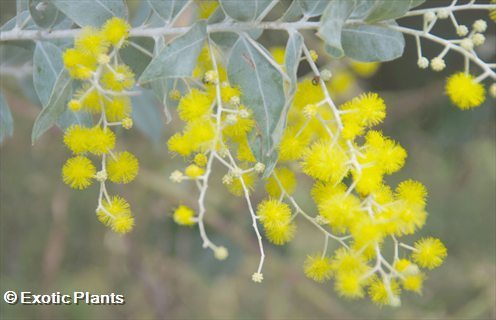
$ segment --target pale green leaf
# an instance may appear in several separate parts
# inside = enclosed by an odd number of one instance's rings
[[[426,2],[426,0],[409,0],[411,1],[410,6],[410,8],[414,8],[419,6]]]
[[[39,27],[44,28],[49,28],[53,26],[57,21],[61,21],[63,18],[63,16],[54,4],[45,0],[29,0],[29,11],[33,20]]]
[[[11,112],[9,107],[3,96],[0,93],[0,143],[2,143],[4,139],[8,136],[12,136],[13,134],[13,120]]]
[[[387,0],[374,0],[374,3],[368,14],[365,19],[366,22],[371,23],[387,20],[394,19],[402,16],[410,9],[411,0],[393,0],[395,1]]]
[[[55,124],[67,108],[67,103],[71,96],[72,92],[72,80],[67,71],[63,70],[59,75],[55,84],[48,102],[44,107],[36,119],[32,131],[32,141],[33,145],[38,138]]]
[[[132,45],[128,45],[120,50],[119,54],[122,59],[124,63],[130,67],[134,73],[136,77],[140,76],[146,68],[150,62],[152,58],[146,53],[136,47]],[[153,54],[155,41],[148,37],[132,37],[127,40],[136,44],[140,47]]]
[[[303,10],[301,6],[299,1],[292,1],[290,5],[283,15],[280,20],[286,22],[294,22],[300,20],[303,15]]]
[[[242,21],[252,21],[256,19],[266,8],[270,4],[272,0],[252,0],[248,1],[230,0],[219,0],[219,3],[226,15],[230,17],[235,20]]]
[[[123,0],[80,0],[76,1],[72,0],[50,0],[54,5],[68,17],[81,27],[89,25],[99,27],[105,23],[109,19],[115,16],[125,19],[127,18],[127,6]]]
[[[188,1],[186,0],[147,0],[153,10],[164,20],[168,22],[172,20],[184,7]]]
[[[132,117],[137,128],[144,134],[157,144],[161,142],[162,135],[164,127],[163,115],[159,109],[155,99],[154,98],[153,93],[148,90],[141,90],[141,95],[135,96],[132,97],[133,110],[132,111]]]
[[[303,11],[305,15],[309,17],[313,17],[321,15],[329,4],[329,0],[298,0]]]
[[[161,49],[144,71],[139,80],[141,84],[155,80],[162,79],[180,77],[190,77],[196,64],[197,58],[206,39],[206,25],[205,21],[199,21],[187,32],[183,35],[176,38]]]
[[[355,0],[332,0],[328,5],[323,14],[321,20],[321,25],[318,30],[318,35],[325,41],[327,50],[332,56],[338,58],[343,56],[344,52],[342,46],[342,30],[343,26],[355,7]]]
[[[251,141],[252,150],[258,161],[264,163],[269,170],[266,170],[265,175],[270,174],[270,170],[274,161],[277,157],[276,148],[281,138],[280,132],[275,131],[282,118],[285,101],[283,81],[280,73],[250,42],[245,36],[241,36],[233,47],[228,62],[228,75],[230,82],[241,89],[242,95],[242,103],[253,110],[256,123],[256,128],[255,133]]]
[[[36,45],[33,57],[33,83],[38,96],[42,105],[45,106],[48,102],[56,81],[63,67],[63,62],[61,57],[62,53],[60,49],[49,42],[41,41],[36,43]]]

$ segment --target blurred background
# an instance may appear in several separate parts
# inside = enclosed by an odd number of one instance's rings
[[[378,308],[367,299],[351,302],[338,297],[331,281],[320,285],[304,277],[302,265],[306,255],[322,248],[322,236],[305,220],[298,220],[297,236],[290,244],[281,248],[266,243],[267,255],[262,285],[251,282],[251,275],[257,266],[259,253],[246,204],[226,191],[220,181],[223,170],[214,175],[207,197],[207,231],[215,243],[226,246],[230,253],[228,260],[218,261],[202,247],[197,228],[178,227],[172,220],[172,211],[179,204],[196,205],[196,188],[192,183],[173,184],[167,178],[173,170],[184,168],[181,159],[170,155],[166,148],[166,139],[180,127],[177,116],[172,109],[173,123],[165,125],[165,116],[160,121],[160,139],[151,140],[138,130],[123,131],[118,138],[119,146],[136,154],[140,160],[140,172],[136,181],[124,186],[111,185],[111,192],[123,195],[130,203],[136,219],[136,228],[127,236],[116,235],[99,223],[94,214],[98,190],[96,184],[84,191],[73,191],[62,182],[60,170],[69,154],[63,144],[61,131],[54,127],[32,146],[30,137],[33,122],[40,109],[29,88],[30,71],[22,75],[24,68],[2,69],[1,90],[12,110],[15,126],[14,136],[5,140],[0,148],[0,238],[1,242],[0,289],[40,293],[86,291],[96,294],[115,293],[124,295],[127,303],[122,306],[7,306],[2,300],[0,317],[6,319],[324,319],[496,319],[496,111],[494,99],[488,98],[484,105],[471,111],[461,111],[450,104],[443,92],[445,76],[463,69],[463,60],[457,54],[448,54],[446,70],[440,73],[417,69],[414,41],[408,37],[406,53],[402,59],[382,65],[374,75],[359,76],[347,60],[332,61],[331,68],[340,81],[334,83],[338,101],[367,90],[378,91],[388,104],[388,117],[382,128],[385,133],[401,143],[409,153],[405,168],[387,180],[394,186],[403,179],[417,179],[425,184],[429,191],[427,224],[413,240],[425,234],[441,238],[448,248],[448,257],[444,265],[429,273],[422,297],[412,293],[402,293],[402,306],[398,308]],[[493,23],[489,23],[488,40],[479,52],[484,61],[495,61],[495,31]],[[308,194],[310,181],[300,180],[298,197],[311,213],[314,209]],[[259,40],[268,47],[283,46],[281,34],[268,32]],[[13,1],[1,1],[1,25],[15,15]],[[320,53],[319,65],[328,63],[318,40],[308,34],[308,43]],[[469,25],[487,12],[471,12],[460,15],[460,22]],[[449,37],[453,30],[447,21],[436,26],[435,33]],[[442,49],[425,41],[426,56],[433,57]],[[133,107],[161,109],[156,101],[147,101]],[[263,183],[259,183],[253,198],[257,202],[264,197]],[[420,27],[420,21],[404,19],[402,25]],[[131,17],[137,4],[129,0]],[[11,58],[2,51],[1,63]],[[300,72],[303,77],[307,72],[303,65]],[[428,1],[442,5],[447,1]]]

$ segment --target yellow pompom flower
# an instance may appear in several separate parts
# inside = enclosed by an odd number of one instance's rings
[[[396,191],[396,197],[404,201],[409,204],[415,205],[424,208],[425,206],[426,199],[427,193],[425,186],[421,183],[417,181],[411,180],[407,180],[402,182],[397,186]]]
[[[83,156],[77,156],[67,160],[62,169],[63,181],[67,184],[74,189],[84,189],[88,187],[92,183],[92,179],[96,172],[96,169],[92,162],[87,158]]]
[[[320,181],[316,181],[311,190],[311,195],[317,205],[328,199],[334,195],[339,192],[342,192],[346,190],[346,187],[342,184],[335,185],[335,184],[327,182]]]
[[[174,221],[179,225],[186,226],[193,226],[196,222],[194,218],[195,216],[195,212],[190,208],[184,205],[180,205],[174,212],[173,217]]]
[[[189,122],[200,118],[207,114],[210,110],[212,106],[212,101],[206,93],[197,89],[192,89],[187,95],[183,96],[178,105],[177,109],[181,120]]]
[[[271,47],[270,49],[270,53],[271,53],[274,59],[278,64],[282,65],[284,64],[285,56],[285,48],[283,47]]]
[[[65,131],[64,136],[64,143],[73,153],[78,154],[83,153],[88,151],[88,146],[91,140],[91,133],[89,128],[86,128],[79,125],[72,125]]]
[[[340,272],[336,277],[335,285],[335,289],[338,293],[340,295],[346,298],[353,299],[360,298],[364,296],[364,291],[363,289],[364,283],[361,279],[362,274],[355,272]]]
[[[366,139],[366,144],[367,151],[364,157],[366,158],[362,161],[368,162],[372,162],[377,166],[383,169],[386,174],[391,174],[400,170],[404,165],[407,154],[406,150],[394,141],[388,138],[384,137],[380,131],[371,130],[367,132]]]
[[[265,232],[267,237],[270,242],[276,245],[282,245],[292,240],[294,236],[296,228],[295,223],[287,222],[289,223],[281,224],[269,228],[265,228]]]
[[[351,67],[354,72],[358,75],[365,78],[368,78],[372,76],[376,73],[380,66],[380,62],[368,62],[352,61],[351,63]]]
[[[205,169],[202,168],[194,164],[190,164],[192,165],[187,166],[185,170],[185,174],[189,177],[195,179],[193,178],[197,178],[201,176],[205,173]]]
[[[402,283],[403,289],[415,292],[419,294],[422,292],[422,288],[423,282],[425,278],[425,275],[421,273],[416,274],[408,275],[402,279]]]
[[[82,52],[81,50],[77,50],[73,48],[71,48],[64,51],[63,58],[64,66],[68,71],[72,78],[79,79],[87,79],[91,77],[97,66],[96,62],[96,58],[90,54]]]
[[[207,165],[208,159],[206,155],[202,153],[199,153],[195,155],[194,160],[195,164],[201,167],[205,167]]]
[[[75,48],[86,54],[89,54],[95,57],[97,57],[102,54],[105,54],[108,48],[108,42],[104,38],[101,32],[95,28],[90,26],[85,26],[87,27],[83,27],[79,34],[75,39]]]
[[[105,101],[105,113],[107,120],[113,122],[120,121],[125,118],[130,116],[131,112],[131,102],[129,96],[117,96],[109,101]]]
[[[338,71],[333,74],[331,79],[327,84],[327,88],[332,96],[337,96],[344,95],[351,91],[356,82],[356,78],[351,72],[347,71]]]
[[[304,269],[305,275],[309,278],[321,283],[327,280],[331,279],[332,275],[331,260],[330,258],[324,256],[323,258],[321,254],[317,254],[313,255],[308,255],[304,263]]]
[[[395,270],[404,275],[411,275],[418,274],[419,270],[418,266],[412,263],[410,260],[406,259],[398,259],[394,264],[394,266]]]
[[[265,188],[267,192],[271,197],[275,198],[279,198],[282,192],[280,187],[275,177],[276,175],[284,189],[286,193],[290,195],[294,192],[296,185],[296,178],[294,172],[286,167],[282,167],[274,170],[274,173],[267,179],[267,183],[265,184]]]
[[[250,118],[242,118],[238,116],[236,119],[235,123],[231,124],[227,123],[226,124],[223,129],[223,134],[227,137],[231,137],[234,139],[238,139],[244,137],[247,133],[251,131],[255,124],[254,120]]]
[[[317,204],[318,206],[319,214],[329,222],[329,224],[333,230],[338,233],[344,233],[354,224],[357,217],[361,210],[360,200],[352,194],[345,194],[344,186],[341,190],[337,190],[332,194],[327,195],[327,197]]]
[[[89,86],[89,85],[85,84],[76,94],[76,95],[81,101],[82,106],[82,110],[86,111],[93,114],[100,114],[102,111],[103,105],[106,101],[106,98],[102,95],[96,89]]]
[[[71,111],[76,112],[82,109],[82,104],[79,100],[71,99],[68,104],[68,107]]]
[[[469,74],[463,72],[459,72],[452,75],[448,78],[445,89],[447,94],[453,103],[461,109],[464,110],[473,108],[478,106],[482,104],[485,100],[485,89],[481,83],[476,82],[473,76]]]
[[[127,21],[117,17],[114,17],[106,21],[102,28],[101,33],[104,39],[109,42],[113,45],[116,46],[123,40],[127,39],[129,32],[130,28],[131,28]]]
[[[134,79],[134,74],[131,70],[127,65],[121,65],[116,66],[112,71],[108,68],[104,71],[101,78],[101,82],[105,88],[115,91],[120,92],[124,90],[132,88],[135,82]]]
[[[89,130],[89,134],[88,151],[96,155],[101,155],[107,153],[115,147],[115,143],[116,137],[112,130],[108,129],[109,128],[103,129],[97,125]]]
[[[257,209],[257,214],[261,222],[265,228],[271,228],[289,223],[292,215],[290,207],[286,203],[273,199],[263,200],[258,206]]]
[[[347,273],[351,272],[356,273],[362,273],[366,272],[369,268],[363,255],[356,251],[342,247],[336,250],[332,259],[331,265],[333,270],[338,273]]]
[[[183,136],[187,144],[189,144],[192,151],[205,152],[213,148],[213,142],[216,133],[214,123],[209,119],[199,119],[189,122],[184,130],[184,134]]]
[[[401,288],[395,280],[390,280],[387,285],[383,280],[375,279],[371,284],[368,291],[371,300],[377,304],[382,305],[390,305],[394,306],[399,304],[399,299],[398,297],[401,291]]]
[[[361,195],[367,195],[379,189],[383,184],[382,182],[384,173],[382,169],[378,166],[363,167],[361,171],[353,169],[352,172],[353,179],[357,182],[355,188]]]
[[[293,107],[301,111],[306,105],[311,104],[316,104],[323,100],[324,100],[324,94],[320,85],[314,85],[311,79],[306,79],[298,83],[296,92],[294,98],[293,103]]]
[[[242,196],[244,195],[244,191],[242,183],[240,178],[237,177],[233,179],[232,183],[228,184],[227,187],[228,191],[232,194],[236,196]],[[252,172],[248,172],[243,174],[242,173],[243,181],[249,193],[253,190],[256,180],[256,175]]]
[[[426,268],[431,269],[435,268],[442,264],[447,255],[447,250],[443,243],[438,239],[430,237],[419,240],[414,244],[415,250],[412,254],[412,259],[422,267]]]
[[[304,154],[305,148],[310,141],[311,137],[303,131],[298,135],[299,128],[292,126],[287,126],[284,132],[279,145],[279,161],[286,161],[299,160]]]
[[[169,150],[183,156],[188,156],[193,151],[190,144],[188,142],[186,138],[180,133],[175,133],[174,135],[170,137],[167,143],[168,147]]]
[[[255,162],[257,161],[250,147],[246,135],[239,143],[237,151],[237,159],[241,161],[251,162]]]
[[[336,145],[332,146],[331,142],[327,140],[320,140],[316,142],[307,150],[302,163],[303,172],[313,178],[334,183],[338,183],[347,175],[349,168],[348,163],[349,159],[345,151],[340,146]]]
[[[115,153],[114,157],[109,157],[106,168],[108,174],[108,178],[115,183],[127,183],[135,179],[138,173],[139,168],[139,164],[137,159],[131,152],[124,151],[124,152]]]
[[[104,208],[100,208],[97,212],[97,217],[101,223],[110,228],[115,232],[123,234],[131,231],[134,225],[134,218],[133,218],[129,203],[123,198],[118,196],[112,196],[110,201],[104,200],[102,204]]]

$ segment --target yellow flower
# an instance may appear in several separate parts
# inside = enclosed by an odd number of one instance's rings
[[[186,175],[191,178],[197,178],[201,176],[205,173],[205,169],[202,168],[194,164],[192,164],[187,167],[186,166],[185,173]]]
[[[98,126],[96,126],[92,128],[91,127],[89,135],[90,136],[88,144],[88,151],[96,155],[101,155],[107,153],[115,147],[115,140],[116,138],[114,133],[109,128],[103,129]]]
[[[323,100],[324,100],[324,94],[320,85],[314,85],[311,79],[306,79],[298,83],[296,92],[293,101],[293,107],[300,110],[304,108],[307,104],[316,104]]]
[[[346,194],[344,187],[337,191],[337,190],[332,194],[327,195],[327,198],[318,203],[319,214],[328,221],[333,230],[338,233],[344,233],[354,224],[357,217],[361,210],[360,201],[357,197],[352,194]]]
[[[127,21],[117,17],[114,17],[106,21],[102,28],[101,32],[104,39],[109,42],[113,45],[116,46],[123,40],[127,39],[129,32],[130,28],[131,28]]]
[[[333,74],[331,79],[327,83],[327,88],[330,94],[334,96],[339,96],[344,95],[351,91],[356,82],[356,80],[354,76],[351,72],[347,71],[338,71]]]
[[[96,58],[90,54],[81,51],[73,48],[71,48],[64,51],[63,58],[64,65],[69,72],[72,77],[78,79],[87,79],[91,77],[97,66],[96,62]]]
[[[304,154],[305,148],[310,141],[311,137],[307,134],[303,132],[297,135],[299,129],[293,126],[287,126],[283,134],[279,147],[279,157],[280,161],[284,161],[299,160]]]
[[[274,199],[263,200],[258,206],[257,209],[257,214],[261,222],[265,228],[271,228],[275,227],[279,225],[284,225],[290,222],[292,214],[290,208],[287,204]]]
[[[231,137],[234,139],[239,139],[243,137],[254,127],[255,123],[256,122],[252,119],[248,118],[242,118],[238,116],[237,115],[236,122],[232,124],[231,124],[226,121],[223,122],[227,123],[223,129],[223,134],[227,137]]]
[[[267,192],[271,197],[276,198],[280,197],[282,191],[275,177],[276,175],[284,189],[286,193],[290,195],[293,193],[296,186],[296,178],[293,172],[289,169],[285,167],[274,169],[274,173],[267,179],[267,183],[265,184],[265,188]]]
[[[78,154],[83,153],[88,151],[88,146],[91,140],[91,133],[89,128],[86,128],[79,125],[73,125],[68,128],[64,134],[64,142],[66,145],[73,153]]]
[[[342,247],[342,248],[336,250],[331,262],[332,269],[338,273],[362,273],[366,272],[369,268],[366,263],[364,256],[357,252],[353,250]]]
[[[189,122],[200,118],[207,114],[210,110],[212,105],[212,101],[206,93],[201,91],[197,89],[192,89],[187,95],[183,96],[178,105],[177,109],[181,120]]]
[[[371,284],[368,291],[370,297],[372,301],[380,305],[399,305],[399,299],[398,297],[401,291],[401,290],[398,284],[395,280],[390,280],[387,285],[383,280],[375,279]]]
[[[402,284],[404,289],[406,290],[415,292],[420,294],[422,290],[422,288],[423,282],[425,278],[424,274],[420,273],[416,274],[405,276],[402,280]]]
[[[190,144],[188,142],[186,138],[180,133],[175,133],[174,135],[170,137],[167,143],[168,147],[169,150],[183,156],[187,156],[188,155],[193,151]]]
[[[475,81],[472,75],[463,72],[459,72],[452,75],[448,78],[446,85],[446,92],[449,97],[453,103],[463,110],[470,109],[478,106],[482,104],[485,100],[485,90],[482,84]]]
[[[184,205],[180,205],[174,212],[173,217],[174,221],[179,225],[188,226],[193,226],[196,222],[194,218],[195,216],[195,212],[190,208]]]
[[[313,144],[307,151],[302,163],[303,172],[313,178],[334,183],[338,183],[347,175],[349,168],[348,163],[349,159],[345,151],[338,145],[333,145],[329,140],[319,140]]]
[[[435,268],[442,264],[447,255],[447,251],[445,246],[440,240],[435,238],[430,237],[419,240],[414,244],[415,250],[412,254],[412,259],[416,262],[422,267],[426,268],[431,269]]]
[[[115,96],[111,101],[105,101],[105,114],[108,121],[113,122],[120,121],[127,117],[131,114],[131,102],[128,96]]]
[[[71,99],[68,104],[68,108],[72,111],[75,112],[79,111],[82,107],[82,103],[79,100]]]
[[[96,172],[96,168],[89,159],[83,156],[77,156],[67,160],[62,169],[63,181],[67,184],[74,189],[84,189],[88,187],[92,183],[92,179]]]
[[[127,183],[133,180],[137,175],[139,169],[139,165],[138,161],[134,155],[129,152],[125,151],[123,152],[115,153],[115,157],[109,157],[106,168],[109,178],[112,182],[117,183]]]
[[[324,257],[320,254],[315,254],[307,257],[304,263],[304,272],[307,277],[312,279],[317,282],[324,282],[325,280],[329,280],[332,276],[331,259],[327,257]]]
[[[227,186],[228,191],[232,194],[236,196],[240,196],[244,195],[244,190],[240,178],[234,178],[234,180],[229,184]],[[256,175],[252,172],[249,172],[242,174],[244,184],[250,193],[253,189],[256,181]]]
[[[196,1],[199,11],[199,15],[200,19],[206,19],[211,16],[218,6],[218,1],[212,0],[204,0],[200,1]]]
[[[278,64],[282,65],[284,64],[285,56],[285,48],[283,47],[271,47],[270,49],[270,53],[271,53],[274,59]]]
[[[75,49],[80,51],[86,54],[90,54],[94,57],[98,57],[98,56],[107,52],[108,46],[108,42],[106,42],[101,32],[95,28],[90,26],[85,26],[87,27],[83,27],[79,34],[75,39]]]
[[[112,71],[108,66],[103,73],[101,78],[101,82],[105,88],[115,91],[120,92],[124,90],[132,88],[134,84],[134,74],[131,70],[127,65],[121,65],[116,66]]]
[[[376,73],[380,66],[380,62],[368,62],[352,61],[351,63],[351,67],[354,72],[358,75],[365,78],[368,78],[372,76]]]
[[[77,91],[76,96],[81,102],[82,106],[82,110],[94,114],[101,114],[103,105],[106,101],[106,98],[98,92],[99,91],[87,84],[84,84],[81,89]]]
[[[212,142],[214,139],[216,134],[214,125],[210,119],[198,119],[188,123],[184,131],[184,136],[185,142],[189,144],[192,151],[196,151],[203,152],[207,151],[213,148],[213,144]]]
[[[339,295],[351,299],[355,299],[360,298],[364,296],[364,291],[363,289],[364,281],[361,280],[361,274],[356,272],[341,272],[336,276],[335,289]]]
[[[296,227],[295,223],[287,222],[289,223],[282,224],[268,228],[265,228],[265,232],[267,237],[270,242],[276,245],[282,245],[292,240],[294,236]]]
[[[202,153],[199,153],[195,155],[194,160],[195,164],[196,164],[201,167],[205,167],[207,165],[208,159],[206,155]]]
[[[427,192],[425,186],[421,183],[417,181],[411,180],[407,180],[402,182],[397,186],[396,191],[396,197],[406,202],[406,203],[418,206],[421,208],[425,207]]]
[[[123,198],[118,196],[114,196],[110,198],[110,201],[104,200],[102,204],[104,208],[99,208],[97,211],[97,217],[105,226],[110,227],[114,231],[123,234],[131,231],[134,225],[134,218],[133,218],[129,203]]]

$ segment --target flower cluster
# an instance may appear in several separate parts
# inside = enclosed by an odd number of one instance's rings
[[[134,227],[134,220],[129,204],[124,198],[117,196],[109,196],[106,186],[106,180],[120,184],[131,182],[138,174],[138,161],[134,155],[127,151],[115,151],[116,139],[115,132],[110,128],[117,125],[129,130],[132,126],[130,91],[134,84],[134,75],[127,65],[120,63],[118,52],[126,42],[130,27],[126,21],[118,18],[112,18],[105,23],[101,29],[90,27],[83,28],[80,34],[75,40],[75,46],[66,50],[63,55],[63,59],[65,67],[73,78],[79,80],[82,84],[68,104],[68,108],[74,112],[82,111],[95,116],[98,120],[97,124],[91,127],[87,127],[81,124],[74,124],[67,129],[64,134],[64,143],[69,148],[73,155],[64,165],[62,169],[63,181],[73,189],[84,189],[90,186],[95,179],[100,185],[100,189],[96,213],[99,220],[106,226],[119,233],[127,233]],[[98,171],[89,156],[99,157],[102,165]]]
[[[228,168],[221,181],[233,195],[245,197],[259,243],[261,254],[259,267],[252,277],[255,282],[263,281],[262,267],[265,255],[258,227],[260,223],[268,241],[275,245],[283,245],[291,241],[297,231],[297,216],[303,216],[324,234],[325,243],[323,252],[310,254],[304,264],[304,272],[311,279],[322,282],[333,279],[336,291],[346,298],[360,298],[368,294],[373,301],[379,304],[399,305],[400,290],[420,292],[425,275],[421,268],[431,269],[440,265],[446,256],[446,248],[439,240],[432,238],[421,239],[412,246],[402,242],[402,237],[412,235],[424,225],[427,215],[425,208],[426,189],[420,182],[412,180],[402,181],[394,190],[384,182],[384,176],[393,174],[403,167],[408,153],[398,143],[373,128],[384,120],[386,113],[386,103],[375,93],[364,93],[336,107],[332,99],[332,75],[328,71],[321,75],[315,63],[316,52],[305,50],[305,57],[316,74],[314,78],[303,79],[299,83],[287,116],[287,124],[278,147],[279,160],[275,168],[264,183],[268,197],[254,207],[250,196],[259,174],[265,171],[265,165],[257,162],[250,147],[249,135],[256,125],[249,107],[241,104],[243,92],[227,83],[225,70],[217,62],[212,48],[206,47],[200,55],[194,75],[202,79],[180,97],[177,110],[179,118],[185,123],[183,129],[170,137],[168,147],[172,153],[184,157],[187,164],[184,170],[172,172],[170,179],[177,183],[187,180],[194,180],[199,190],[198,211],[182,204],[175,210],[173,216],[175,223],[186,226],[198,225],[204,247],[211,249],[219,260],[228,256],[226,248],[211,243],[206,233],[203,219],[206,212],[204,200],[214,160]],[[311,194],[318,212],[314,215],[307,214],[298,204],[292,195],[296,187],[298,173],[314,181]],[[378,65],[354,63],[357,70],[365,76],[373,74]],[[328,252],[328,239],[335,239],[341,247],[333,253]],[[384,248],[392,245],[395,253],[387,260]],[[276,63],[283,64],[279,50],[272,50]]]

